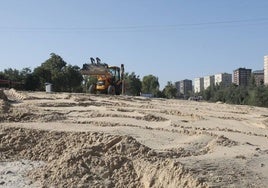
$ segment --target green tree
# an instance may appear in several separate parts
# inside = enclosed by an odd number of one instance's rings
[[[139,76],[138,76],[133,72],[131,73],[126,73],[125,76],[125,87],[126,93],[127,95],[131,95],[135,96],[140,95],[141,90],[142,86],[141,80],[140,80]]]
[[[168,81],[167,84],[163,90],[163,92],[167,99],[168,98],[176,98],[177,92],[177,90],[174,84],[170,81]]]
[[[155,95],[153,96],[157,96],[157,94],[159,91],[159,86],[158,77],[157,77],[153,75],[146,75],[148,76],[144,76],[142,82],[142,93],[149,93]]]
[[[213,94],[212,101],[215,102],[220,101],[225,102],[225,95],[224,97],[225,94],[223,90],[221,89],[217,90],[216,89],[214,96]]]
[[[81,85],[83,78],[80,72],[80,68],[77,66],[67,65],[69,66],[64,67],[63,76],[64,79],[65,77],[64,83],[65,81],[65,87],[61,88],[62,91],[77,92],[81,92],[82,90],[82,85]],[[61,76],[60,78],[62,78]]]
[[[28,77],[26,76],[32,73],[32,71],[29,67],[25,67],[27,68],[23,68],[20,72],[20,75],[25,78]]]
[[[0,74],[0,79],[5,79],[3,80],[7,79],[6,74],[5,76],[4,72],[1,71]]]
[[[10,84],[7,85],[10,87],[12,87],[16,89],[23,89],[23,83],[25,82],[26,76],[21,73],[23,72],[16,69],[8,68],[9,69],[5,69],[3,73],[2,71],[2,79],[9,80],[10,80]]]
[[[24,85],[24,89],[27,90],[34,91],[39,90],[40,86],[40,80],[38,76],[32,73],[31,74],[27,74]]]
[[[36,68],[35,68],[33,72],[33,76],[35,76],[38,80],[39,85],[36,86],[36,89],[39,90],[44,90],[44,86],[46,82],[50,82],[51,84],[52,80],[51,76],[51,72],[50,70],[43,67],[44,66],[40,66]]]
[[[50,55],[51,57],[34,70],[34,74],[38,76],[40,80],[41,88],[44,88],[44,86],[46,82],[50,82],[54,85],[53,86],[54,91],[62,91],[62,89],[66,83],[65,80],[63,70],[64,72],[64,68],[66,65],[66,63],[60,56],[55,54],[56,53],[51,53]]]
[[[39,90],[43,90],[46,82],[50,82],[53,86],[53,90],[55,91],[62,92],[60,91],[77,92],[82,91],[82,88],[81,83],[83,79],[78,66],[67,65],[67,64],[60,56],[55,54],[56,53],[50,53],[50,58],[43,63],[38,67],[34,69],[33,76],[38,78],[35,83],[39,83],[40,84],[38,88]]]
[[[232,104],[247,105],[252,105],[257,106],[268,107],[268,87],[263,85],[257,86],[256,85],[254,79],[255,78],[251,78],[249,86],[238,86],[234,84],[229,85],[231,86],[226,87],[219,85],[207,88],[203,93],[202,91],[202,95],[205,100],[209,100],[209,97],[212,102],[220,101]]]
[[[22,79],[21,75],[19,70],[10,68],[4,70],[4,74],[6,78],[12,81],[15,81],[20,82]]]
[[[32,71],[29,67],[25,67],[27,68],[23,68],[20,72],[20,75],[22,79],[23,87],[24,90],[35,90],[39,85],[39,81],[38,77],[33,76]]]
[[[206,89],[202,91],[201,90],[201,95],[203,98],[203,99],[208,101],[212,100],[213,96],[215,95],[215,91],[216,89],[214,85],[209,86],[207,89]]]
[[[224,89],[224,94],[225,92],[224,98],[225,98],[224,100],[228,103],[234,104],[238,104],[239,102],[239,93],[238,93],[239,91],[238,86],[235,84],[231,84],[229,87],[225,88]],[[223,90],[222,88],[221,90]]]
[[[53,53],[52,53],[50,58],[44,62],[41,66],[42,67],[46,70],[50,71],[51,81],[53,85],[53,89],[56,91],[62,91],[66,90],[63,88],[66,87],[66,78],[64,78],[64,72],[63,72],[66,65],[67,64],[60,56]]]
[[[251,76],[249,82],[249,86],[250,88],[254,88],[258,85],[256,85],[256,81],[254,75],[255,74],[251,74]]]
[[[257,87],[254,92],[254,105],[264,107],[268,107],[268,87],[266,86],[260,85],[262,86]]]

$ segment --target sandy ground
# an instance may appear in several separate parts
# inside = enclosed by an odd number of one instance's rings
[[[151,99],[139,97],[57,93],[27,92],[18,92],[12,89],[0,92],[0,187],[142,187],[268,187],[268,109],[255,107],[179,100]]]

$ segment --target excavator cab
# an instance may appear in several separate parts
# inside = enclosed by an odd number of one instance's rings
[[[116,66],[112,66],[108,67],[108,69],[109,73],[110,72],[112,76],[114,81],[116,82],[120,80],[120,68]]]

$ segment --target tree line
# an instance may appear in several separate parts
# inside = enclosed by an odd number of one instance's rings
[[[63,91],[68,92],[78,92],[82,91],[81,83],[83,79],[82,75],[80,73],[80,68],[77,66],[73,66],[67,63],[58,55],[52,53],[50,58],[43,63],[32,71],[30,68],[24,68],[20,71],[16,69],[9,68],[4,70],[5,71],[0,72],[0,79],[5,80],[9,80],[13,81],[8,86],[17,89],[23,90],[40,91],[44,90],[44,86],[46,82],[52,83],[54,90],[59,92]],[[16,84],[12,85],[13,82],[16,82]]]
[[[36,91],[44,91],[45,87],[45,83],[51,83],[53,86],[53,91],[58,92],[86,92],[91,83],[96,82],[96,77],[83,76],[80,72],[80,67],[71,65],[66,63],[63,58],[58,55],[54,53],[50,53],[50,58],[37,67],[32,70],[29,68],[24,68],[20,71],[16,69],[9,68],[4,70],[5,71],[0,71],[0,80],[11,80],[7,83],[0,83],[0,87],[11,87],[19,90]],[[164,97],[173,98],[173,96],[168,93],[172,90],[173,94],[176,89],[170,81],[164,91],[160,91],[158,77],[151,75],[144,76],[141,81],[141,78],[133,72],[131,73],[126,73],[125,76],[126,94],[136,96],[142,93],[151,94],[156,97]]]
[[[243,105],[248,105],[264,107],[268,107],[268,87],[263,84],[257,86],[255,82],[254,78],[252,75],[249,86],[239,86],[235,84],[231,84],[230,86],[224,86],[220,84],[215,86],[213,85],[204,90],[199,93],[203,98],[203,99],[208,101],[215,102],[220,101],[224,103]]]

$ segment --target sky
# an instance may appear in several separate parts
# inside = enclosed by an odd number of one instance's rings
[[[9,68],[21,70],[26,67],[33,69],[39,66],[49,58],[51,53],[59,54],[68,64],[81,66],[85,63],[90,63],[90,57],[98,57],[104,62],[110,65],[117,65],[124,64],[126,72],[134,72],[141,77],[151,74],[159,78],[160,88],[164,87],[168,81],[174,82],[186,79],[191,79],[224,72],[231,73],[236,69],[242,67],[258,70],[263,69],[263,61],[264,55],[268,55],[268,0],[262,0],[140,0],[28,0],[0,0],[0,71]]]

